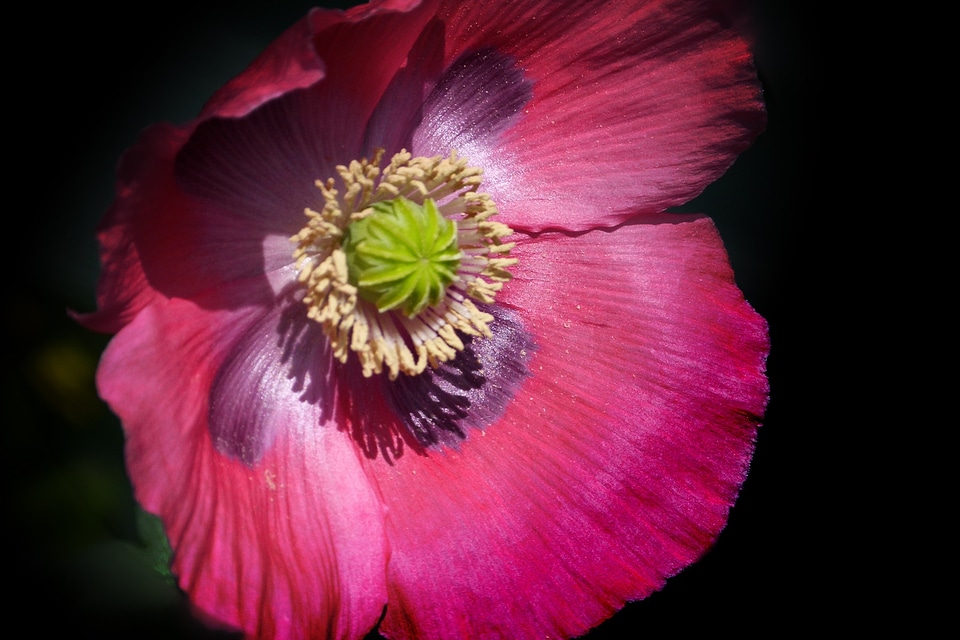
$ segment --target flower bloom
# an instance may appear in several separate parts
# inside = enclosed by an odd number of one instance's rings
[[[705,217],[663,213],[695,196],[730,165],[763,127],[763,107],[747,44],[711,3],[692,0],[475,1],[385,0],[343,11],[315,10],[276,40],[248,69],[217,92],[194,122],[148,128],[119,164],[117,197],[99,229],[103,269],[96,312],[81,318],[90,328],[115,333],[98,369],[98,389],[124,424],[129,471],[139,502],[162,518],[174,551],[173,572],[199,612],[214,621],[262,638],[359,637],[377,625],[389,637],[561,637],[582,634],[701,556],[721,530],[747,470],[768,390],[764,369],[768,345],[766,324],[742,298],[714,225]]]

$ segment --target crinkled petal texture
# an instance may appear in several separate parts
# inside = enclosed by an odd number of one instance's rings
[[[654,213],[690,200],[724,172],[762,129],[765,113],[749,47],[715,2],[692,2],[688,0],[589,0],[563,3],[562,12],[552,0],[526,2],[450,2],[440,12],[446,31],[445,60],[454,60],[473,49],[492,48],[513,58],[533,85],[533,97],[516,124],[500,142],[502,152],[479,153],[490,181],[489,190],[514,229],[566,228],[575,230],[617,223],[639,213]],[[422,136],[428,147],[443,148],[449,137],[443,127]]]
[[[389,637],[553,637],[583,634],[631,599],[642,598],[703,553],[722,528],[747,468],[766,396],[767,327],[736,289],[721,241],[709,219],[657,213],[691,198],[725,170],[763,125],[763,109],[746,45],[711,3],[682,0],[587,0],[557,4],[543,0],[504,3],[386,0],[343,12],[314,10],[211,99],[198,120],[181,127],[156,125],[126,154],[119,169],[117,198],[99,229],[104,271],[98,289],[98,311],[81,318],[89,327],[117,333],[100,362],[98,389],[124,423],[129,471],[142,505],[162,517],[175,552],[173,569],[199,611],[213,620],[259,638],[360,637],[378,623]],[[493,339],[468,342],[462,361],[402,383],[362,379],[355,362],[336,363],[319,325],[305,318],[289,238],[304,225],[303,209],[323,207],[313,182],[382,146],[391,154],[404,146],[417,155],[448,155],[452,147],[485,170],[484,184],[517,234],[515,277],[497,297]]]
[[[386,552],[380,501],[366,478],[351,440],[339,431],[330,382],[324,370],[331,358],[318,334],[285,345],[278,332],[281,321],[275,310],[206,311],[193,302],[173,300],[149,306],[110,343],[100,366],[97,383],[103,397],[119,415],[127,431],[127,465],[143,507],[162,516],[175,553],[173,570],[200,610],[215,621],[264,638],[359,637],[375,625],[386,600],[384,577]],[[292,351],[319,364],[298,379]],[[303,396],[320,387],[327,390],[310,402]]]
[[[573,237],[547,233],[519,244],[515,252],[525,267],[504,294],[504,305],[515,308],[538,341],[527,378],[503,418],[481,436],[469,438],[459,450],[425,457],[406,456],[393,466],[366,463],[388,510],[386,522],[391,551],[388,575],[390,602],[381,629],[390,637],[566,637],[584,633],[630,600],[644,597],[704,552],[720,531],[747,471],[756,429],[769,392],[763,370],[768,346],[766,324],[744,301],[734,283],[720,239],[708,218],[665,217],[654,224],[635,224]]]

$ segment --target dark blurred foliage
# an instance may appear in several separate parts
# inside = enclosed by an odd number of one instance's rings
[[[10,615],[29,616],[34,634],[110,638],[230,638],[196,623],[170,577],[162,572],[164,548],[153,521],[137,510],[123,466],[123,437],[118,421],[96,397],[93,378],[98,357],[110,338],[85,331],[69,318],[66,310],[91,311],[98,268],[93,228],[111,202],[115,163],[144,127],[161,119],[180,123],[194,117],[207,97],[308,9],[308,2],[175,2],[162,3],[35,5],[11,28],[25,32],[31,46],[8,57],[8,152],[15,178],[8,181],[6,259],[12,285],[6,289],[3,456],[8,511],[5,519],[14,595],[6,603]],[[818,316],[814,262],[823,259],[823,156],[830,144],[823,132],[821,80],[826,62],[814,6],[798,1],[755,0],[756,58],[769,112],[768,129],[721,180],[683,210],[705,212],[717,221],[745,296],[770,321],[773,349],[768,363],[773,395],[751,472],[725,532],[704,559],[671,580],[663,591],[624,610],[589,636],[610,639],[626,632],[653,638],[725,631],[763,634],[819,626],[819,615],[832,608],[830,568],[821,554],[833,535],[821,512],[828,490],[820,474],[829,465],[823,430],[831,423],[821,401],[825,380],[809,371],[826,368],[808,347]]]

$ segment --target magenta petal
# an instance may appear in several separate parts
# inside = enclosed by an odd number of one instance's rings
[[[561,228],[575,230],[616,224],[637,213],[653,213],[689,201],[723,173],[764,127],[764,109],[748,46],[713,3],[684,0],[598,0],[564,4],[562,12],[549,0],[508,4],[472,2],[451,3],[441,15],[446,27],[448,61],[477,48],[492,48],[515,59],[533,88],[533,98],[503,140],[501,151],[509,156],[496,181],[483,185],[495,198],[506,222],[518,229]]]
[[[314,10],[211,99],[196,122],[149,128],[121,163],[116,201],[99,230],[105,271],[98,290],[99,312],[81,318],[90,327],[117,332],[98,368],[98,389],[125,426],[129,474],[142,505],[162,518],[175,553],[172,571],[202,615],[256,638],[361,637],[378,623],[389,637],[567,637],[585,633],[630,600],[644,597],[705,552],[719,534],[746,473],[766,398],[767,327],[737,290],[722,244],[709,219],[659,213],[691,198],[722,173],[762,128],[764,115],[746,41],[708,0],[535,0],[501,3],[434,0],[377,0],[346,11]],[[335,363],[321,325],[307,318],[290,239],[305,223],[304,208],[323,208],[315,183],[378,147],[444,157],[454,149],[484,171],[484,184],[516,239],[514,275],[491,306],[493,337],[467,342],[457,359],[410,379],[363,378],[357,355]]]
[[[586,632],[630,600],[646,596],[703,553],[719,533],[746,472],[767,393],[764,365],[768,346],[765,322],[745,303],[733,280],[722,245],[709,219],[665,216],[661,224],[634,225],[576,236],[545,234],[518,244],[516,278],[504,292],[504,305],[516,308],[539,347],[529,363],[532,376],[524,381],[503,418],[479,435],[471,434],[457,451],[400,458],[394,466],[367,463],[388,510],[390,604],[382,628],[388,637],[570,637]]]
[[[175,552],[173,570],[194,604],[209,617],[261,638],[301,638],[315,633],[325,637],[357,638],[375,625],[386,599],[384,576],[385,552],[381,505],[360,467],[353,445],[324,414],[319,403],[303,401],[292,379],[287,390],[278,375],[260,389],[271,393],[269,414],[258,418],[275,436],[253,467],[216,451],[207,423],[208,403],[214,381],[234,344],[246,341],[249,353],[269,353],[272,348],[254,349],[261,309],[211,313],[183,300],[150,305],[114,338],[103,357],[98,374],[98,389],[123,422],[127,438],[127,462],[138,500],[148,510],[161,516]]]

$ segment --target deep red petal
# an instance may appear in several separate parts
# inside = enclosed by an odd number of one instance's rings
[[[615,224],[638,212],[657,212],[690,200],[724,172],[762,129],[765,114],[748,46],[713,3],[682,0],[592,0],[564,3],[561,12],[551,0],[517,3],[451,2],[438,13],[446,26],[447,63],[469,50],[491,47],[514,58],[533,85],[534,95],[516,126],[508,132],[485,169],[492,178],[483,185],[499,204],[504,222],[521,229],[581,229]]]
[[[216,450],[207,424],[212,385],[221,365],[251,328],[267,326],[261,309],[213,313],[180,299],[149,305],[111,341],[98,370],[98,390],[123,422],[127,440],[127,463],[137,498],[146,509],[162,517],[174,551],[173,570],[194,604],[208,617],[261,638],[360,637],[375,625],[386,599],[384,579],[385,550],[381,506],[360,466],[352,443],[325,414],[323,402],[305,402],[293,379],[283,388],[286,370],[264,374],[276,384],[262,385],[258,421],[275,436],[257,464],[250,465]],[[238,403],[251,390],[233,389]],[[269,355],[273,346],[267,343],[256,353]]]
[[[163,159],[172,157],[182,145],[188,134],[186,130],[160,123],[146,130],[134,146],[126,151],[118,166],[115,200],[98,226],[97,237],[100,248],[101,275],[97,285],[97,312],[76,316],[86,327],[99,331],[114,333],[130,321],[141,310],[160,297],[143,270],[141,251],[137,244],[134,228],[145,207],[155,206],[157,198],[164,202],[169,188],[167,176],[162,170]]]
[[[391,554],[388,572],[390,599],[382,629],[390,637],[567,637],[582,634],[630,600],[646,596],[703,553],[719,533],[746,472],[768,389],[763,369],[768,346],[765,322],[749,307],[734,284],[722,245],[710,220],[672,217],[655,224],[633,225],[571,237],[550,233],[518,245],[516,277],[503,292],[504,305],[515,306],[539,346],[530,361],[532,377],[525,381],[502,419],[482,434],[471,433],[458,451],[403,456],[392,466],[373,461],[366,464],[385,502]]]
[[[399,69],[406,64],[407,55],[436,10],[438,0],[383,0],[351,8],[346,12],[314,10],[309,16],[315,32],[315,44],[328,69],[328,90],[336,96],[344,125],[358,129],[357,123],[364,125],[389,84]],[[351,157],[336,160],[345,163],[357,158]],[[337,133],[334,129],[323,133]]]
[[[201,113],[201,120],[213,117],[241,117],[262,104],[295,89],[308,87],[323,78],[325,71],[324,64],[313,45],[313,33],[309,17],[305,17],[284,32],[239,75],[234,78],[217,91],[206,104]]]
[[[360,156],[366,121],[433,9],[432,2],[395,1],[342,11],[315,11],[285,33],[244,72],[213,96],[198,120],[181,128],[161,124],[147,131],[125,157],[118,174],[117,199],[100,229],[104,275],[98,287],[98,312],[79,318],[92,328],[115,332],[154,299],[156,290],[166,297],[190,297],[233,280],[248,279],[250,300],[268,299],[272,291],[265,279],[249,280],[253,275],[273,272],[292,262],[292,246],[288,240],[304,223],[303,209],[320,201],[313,181],[335,175],[334,166]],[[378,47],[356,48],[356,42],[378,41]]]
[[[434,2],[396,0],[355,7],[348,12],[313,10],[307,19],[313,47],[324,65],[323,79],[304,91],[289,91],[240,119],[215,118],[201,124],[178,160],[178,180],[190,193],[215,201],[238,216],[250,219],[269,218],[289,235],[302,227],[304,206],[323,206],[314,182],[336,176],[336,166],[356,160],[367,151],[362,146],[366,125],[392,78],[405,63],[408,52],[432,14]]]
[[[293,245],[288,241],[305,223],[304,208],[322,209],[322,198],[314,182],[336,175],[336,167],[361,157],[366,122],[431,13],[429,3],[388,2],[349,11],[313,11],[307,18],[312,43],[324,66],[323,79],[304,91],[290,91],[237,119],[214,118],[200,123],[174,162],[175,184],[188,198],[192,206],[165,207],[162,215],[141,216],[143,242],[164,247],[164,251],[144,257],[146,268],[164,279],[165,293],[185,297],[225,281],[276,270],[292,262]],[[378,42],[376,47],[356,47],[361,42]]]

